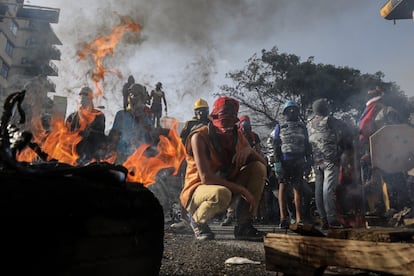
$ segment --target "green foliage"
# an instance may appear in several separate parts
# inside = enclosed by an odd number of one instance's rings
[[[245,106],[257,117],[257,121],[263,122],[266,126],[272,127],[278,119],[282,104],[288,100],[295,100],[301,107],[301,116],[306,119],[313,101],[319,98],[326,98],[331,104],[332,111],[350,115],[355,123],[366,102],[367,89],[378,85],[384,88],[386,102],[395,107],[405,116],[414,111],[414,100],[409,101],[407,97],[395,83],[387,83],[383,81],[384,75],[381,71],[374,74],[363,74],[357,69],[346,67],[337,67],[333,65],[315,64],[312,56],[302,63],[299,57],[293,54],[279,53],[278,48],[274,47],[270,51],[262,50],[261,55],[255,54],[248,59],[243,69],[227,73],[225,77],[232,80],[235,85],[223,85],[220,92],[215,96],[224,95],[233,97],[239,100],[241,105]]]

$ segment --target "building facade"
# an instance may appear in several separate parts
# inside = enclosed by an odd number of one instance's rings
[[[10,93],[22,90],[24,87],[27,91],[27,96],[30,100],[30,105],[41,105],[48,100],[46,95],[50,92],[56,92],[56,87],[49,77],[58,76],[58,67],[52,62],[55,60],[59,61],[61,57],[60,51],[55,45],[63,45],[52,29],[51,25],[59,22],[60,9],[28,5],[24,5],[24,0],[5,0],[0,2],[0,103],[3,107],[4,100]],[[25,103],[29,100],[25,98]]]

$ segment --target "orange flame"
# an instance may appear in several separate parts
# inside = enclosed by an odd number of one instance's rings
[[[114,49],[119,42],[126,31],[129,31],[139,33],[141,29],[141,25],[137,23],[129,17],[124,16],[120,16],[121,22],[114,27],[111,32],[108,36],[100,36],[89,44],[84,45],[78,53],[79,58],[82,60],[86,60],[89,55],[92,56],[94,63],[95,67],[92,73],[92,79],[97,90],[97,96],[103,96],[103,90],[100,84],[100,82],[104,80],[104,76],[107,72],[111,72],[119,76],[121,76],[118,70],[105,68],[103,64],[103,60],[106,56],[110,55],[112,56],[114,52]]]
[[[79,157],[79,155],[76,150],[76,145],[82,140],[81,131],[85,130],[93,121],[97,113],[89,111],[85,109],[81,109],[79,119],[79,128],[73,131],[70,130],[68,125],[62,120],[64,119],[52,118],[50,125],[50,132],[46,132],[41,125],[40,119],[33,120],[34,127],[32,132],[34,141],[40,146],[41,150],[47,154],[49,159],[50,160],[54,159],[60,162],[72,165],[78,165],[77,161]],[[19,161],[34,162],[38,155],[28,148],[27,148],[18,154],[17,159]]]
[[[155,156],[146,156],[146,150],[151,145],[142,145],[127,159],[123,165],[128,171],[127,181],[142,183],[145,187],[155,183],[157,173],[163,169],[170,168],[174,169],[173,174],[177,174],[185,157],[185,149],[177,132],[176,128],[178,124],[176,120],[171,118],[168,125],[169,129],[168,135],[160,135],[157,147],[157,152]],[[43,128],[39,118],[33,123],[34,127],[33,134],[35,142],[39,145],[42,151],[48,155],[48,160],[56,160],[59,162],[72,165],[76,165],[80,154],[76,150],[76,146],[82,139],[81,132],[91,124],[97,114],[83,110],[80,114],[79,130],[71,131],[63,119],[52,119],[50,123],[50,129],[47,133]],[[96,96],[103,96],[103,91],[100,82],[104,82],[104,77],[107,72],[111,72],[121,76],[117,70],[105,68],[103,64],[103,59],[109,55],[113,55],[116,46],[122,37],[125,31],[140,32],[141,26],[128,17],[120,17],[121,23],[115,26],[112,31],[108,36],[99,36],[96,40],[89,44],[84,45],[78,53],[81,60],[86,60],[90,55],[94,62],[94,67],[92,79],[97,90]],[[23,161],[31,162],[35,160],[37,155],[32,152],[28,149],[19,153],[18,160]],[[116,157],[116,153],[109,153],[106,160],[99,160],[114,164]]]
[[[145,187],[155,183],[156,176],[159,171],[166,168],[173,168],[174,170],[173,175],[177,174],[181,164],[185,157],[185,149],[183,144],[182,144],[176,129],[178,123],[175,121],[172,127],[169,131],[168,137],[160,135],[160,140],[157,146],[158,154],[154,157],[145,156],[144,152],[150,145],[142,145],[127,159],[123,165],[128,171],[127,181],[142,183]]]
[[[57,160],[60,162],[65,163],[72,165],[77,165],[77,159],[80,157],[76,151],[76,145],[80,142],[82,138],[79,134],[79,130],[71,132],[67,126],[62,120],[58,119],[52,119],[52,130],[45,141],[42,147],[43,151],[47,153],[50,158]]]
[[[33,136],[33,141],[39,145],[39,146],[42,145],[48,134],[46,130],[44,129],[39,116],[37,116],[32,118],[31,123],[31,132]],[[39,157],[31,148],[27,147],[28,148],[25,148],[21,151],[17,153],[16,160],[22,162],[28,162],[30,163],[36,161]]]

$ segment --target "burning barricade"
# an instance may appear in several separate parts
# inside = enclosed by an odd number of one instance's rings
[[[51,118],[46,129],[42,118],[31,117],[31,130],[19,129],[27,120],[22,105],[26,91],[12,93],[6,100],[0,127],[0,176],[2,187],[0,199],[0,214],[6,218],[1,233],[2,247],[7,256],[2,262],[7,270],[19,274],[36,271],[53,275],[158,275],[163,251],[164,213],[160,202],[147,187],[157,182],[157,173],[167,170],[173,174],[178,172],[185,152],[174,125],[170,129],[158,128],[144,129],[149,138],[137,144],[130,155],[119,158],[116,146],[122,133],[113,133],[105,138],[102,154],[85,159],[77,146],[87,135],[89,127],[99,113],[81,111],[76,129],[61,118]],[[118,73],[104,67],[102,61],[106,55],[111,54],[125,31],[139,32],[141,26],[128,18],[121,17],[121,21],[108,37],[100,37],[92,43],[84,46],[79,55],[82,60],[92,55],[96,67],[92,75],[96,90],[94,96],[102,95],[103,91],[100,83],[107,72]],[[122,115],[125,120],[135,120],[145,112],[132,107]],[[131,106],[135,104],[131,89]],[[19,119],[16,123],[12,121],[17,114]],[[132,126],[128,127],[123,131],[130,131]],[[19,264],[24,259],[24,265]]]

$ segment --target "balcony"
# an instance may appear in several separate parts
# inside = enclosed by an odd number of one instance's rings
[[[58,23],[59,17],[60,9],[44,7],[27,5],[24,5],[23,7],[19,9],[16,15],[17,18],[24,19],[34,19],[51,23]]]
[[[52,45],[50,49],[49,56],[51,60],[61,60],[61,53],[60,51],[56,46]]]
[[[49,61],[49,63],[43,67],[43,75],[50,76],[58,76],[58,68],[53,62]]]
[[[414,1],[412,0],[391,0],[386,3],[383,6],[380,10],[380,12],[381,16],[388,20],[407,19],[412,19],[413,17],[414,5]]]
[[[14,70],[20,74],[32,77],[39,76],[58,76],[58,70],[57,66],[50,61],[47,63],[40,63],[26,58],[22,58],[22,60],[20,64],[15,64],[12,66]]]

